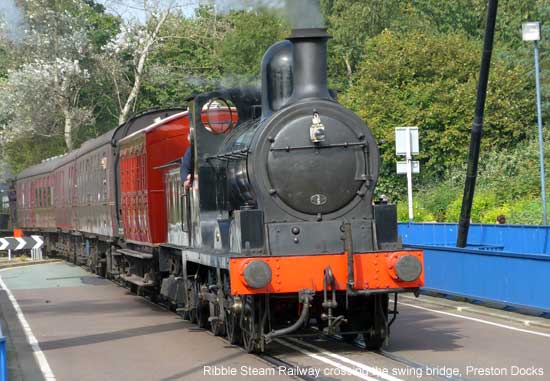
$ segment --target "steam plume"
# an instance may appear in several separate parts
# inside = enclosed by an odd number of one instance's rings
[[[236,10],[250,10],[260,8],[266,8],[279,9],[283,10],[290,24],[294,28],[317,28],[325,26],[324,19],[321,13],[319,0],[204,0],[200,3],[214,5],[217,11],[222,12],[228,12]]]
[[[0,31],[4,32],[9,39],[16,42],[21,40],[23,36],[23,27],[25,23],[21,10],[17,6],[13,0],[0,0]]]

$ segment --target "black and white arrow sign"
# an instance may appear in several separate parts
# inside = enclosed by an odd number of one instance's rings
[[[29,237],[8,237],[0,238],[0,251],[7,250],[24,250],[37,249],[41,248],[44,244],[43,238],[40,236],[33,235]]]

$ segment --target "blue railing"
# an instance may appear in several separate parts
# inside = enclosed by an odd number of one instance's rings
[[[550,228],[541,226],[501,225],[482,225],[476,224],[471,226],[466,248],[455,248],[458,225],[445,223],[399,223],[399,232],[406,246],[422,248],[425,254],[425,290],[459,296],[479,301],[488,302],[504,307],[528,310],[540,314],[550,314],[550,293],[548,289],[548,279],[550,279],[550,256],[548,240]]]
[[[7,358],[6,339],[2,333],[2,329],[1,322],[0,323],[0,381],[6,381],[7,379]]]

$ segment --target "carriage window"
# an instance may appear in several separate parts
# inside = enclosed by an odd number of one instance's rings
[[[202,111],[201,120],[207,130],[213,134],[223,134],[231,130],[236,124],[238,119],[237,110],[234,104],[230,101],[220,98],[215,98],[210,100],[203,106]]]

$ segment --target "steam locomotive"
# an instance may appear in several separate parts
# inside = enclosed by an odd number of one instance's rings
[[[416,292],[424,284],[423,252],[403,249],[397,233],[396,205],[372,202],[379,171],[379,151],[373,133],[359,117],[336,101],[335,94],[327,88],[327,32],[323,28],[294,29],[289,38],[270,47],[263,58],[261,89],[247,88],[227,89],[189,97],[187,109],[154,110],[135,117],[124,124],[63,157],[54,158],[19,173],[17,180],[19,226],[27,231],[41,233],[46,237],[48,250],[131,287],[135,291],[169,305],[185,318],[251,351],[261,351],[277,337],[308,328],[351,341],[362,334],[367,348],[379,348],[386,340],[397,311],[389,307],[389,294]],[[193,179],[189,187],[182,185],[179,160],[189,148],[194,156]]]

